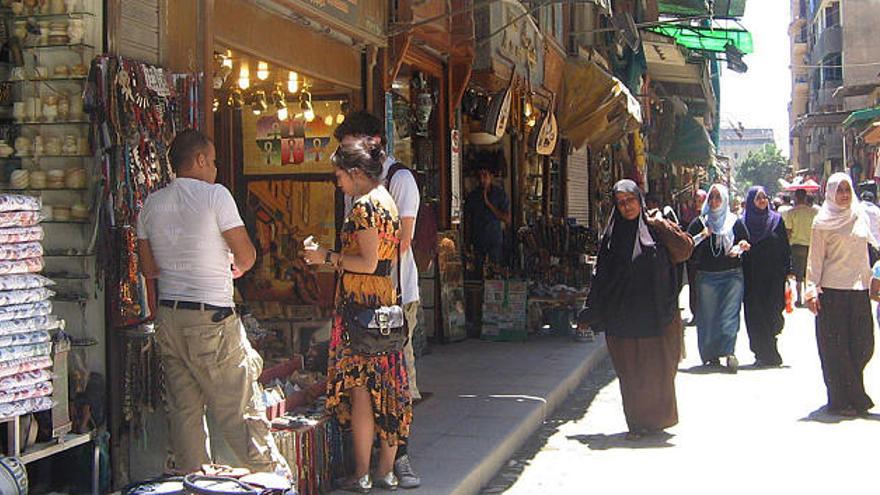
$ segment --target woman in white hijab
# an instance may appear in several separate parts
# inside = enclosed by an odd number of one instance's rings
[[[702,363],[709,367],[720,367],[722,357],[728,372],[736,374],[739,364],[734,352],[740,324],[744,287],[741,254],[750,249],[749,234],[742,220],[730,211],[727,187],[715,183],[710,189],[700,216],[693,220],[688,229],[696,245],[692,257],[697,267],[696,286],[689,290],[697,290],[699,303],[697,321],[698,345]]]
[[[867,244],[874,241],[870,231],[870,223],[862,209],[853,205],[854,192],[851,178],[846,173],[835,173],[828,178],[825,190],[825,202],[814,220],[807,269],[807,304],[816,317],[816,332],[820,357],[828,396],[827,411],[833,414],[852,416],[865,414],[875,405],[865,391],[863,372],[873,353],[874,342],[869,295],[871,275]]]

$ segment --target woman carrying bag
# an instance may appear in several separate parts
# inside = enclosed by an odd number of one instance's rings
[[[398,481],[392,469],[399,440],[408,436],[412,415],[412,407],[402,349],[406,339],[406,330],[391,274],[399,252],[399,220],[397,208],[390,194],[380,182],[385,154],[378,141],[365,136],[338,148],[332,157],[338,187],[347,195],[356,198],[340,232],[342,251],[338,253],[321,248],[305,251],[304,258],[310,264],[329,264],[340,271],[336,300],[337,315],[332,329],[329,353],[327,408],[343,426],[350,424],[353,433],[355,472],[354,477],[341,481],[341,490],[368,494],[374,484],[385,489],[397,489]],[[381,444],[375,479],[369,472],[371,449],[376,432]]]
[[[613,190],[614,210],[601,240],[595,277],[584,309],[579,316],[579,325],[605,332],[608,350],[619,379],[624,411],[629,431],[627,438],[633,440],[647,434],[657,433],[678,423],[678,416],[674,382],[681,351],[683,328],[679,310],[675,265],[689,258],[693,247],[692,239],[677,226],[658,215],[649,218],[642,193],[633,180],[622,180],[615,184]]]

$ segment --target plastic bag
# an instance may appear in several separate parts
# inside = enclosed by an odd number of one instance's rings
[[[48,356],[42,356],[40,357],[36,357],[17,359],[0,363],[0,378],[9,376],[25,372],[51,368],[53,364],[52,358]]]
[[[0,212],[19,211],[40,211],[42,207],[42,202],[40,198],[32,196],[13,194],[0,194]]]
[[[42,271],[44,265],[42,257],[35,257],[37,258],[32,258],[17,260],[10,260],[0,261],[0,275],[35,273]]]
[[[0,260],[19,260],[39,257],[43,255],[43,248],[41,242],[22,242],[24,243],[0,244]]]
[[[13,227],[0,229],[0,244],[40,241],[44,240],[44,231],[42,226],[36,225],[38,226],[24,227]]]
[[[50,355],[51,351],[51,343],[42,343],[44,344],[39,344],[23,346],[16,346],[0,347],[0,362],[4,362],[21,359],[28,358],[46,356]]]
[[[55,293],[47,288],[36,288],[34,289],[25,289],[5,291],[0,291],[0,306],[4,306],[38,302],[46,300],[55,295]]]
[[[53,387],[51,381],[47,381],[38,383],[4,390],[0,388],[0,403],[8,403],[28,399],[49,396],[53,393]]]
[[[6,306],[0,306],[0,321],[15,319],[29,318],[37,316],[49,315],[52,311],[52,305],[50,301],[39,301],[41,302],[21,304]]]
[[[5,211],[0,213],[0,228],[13,227],[28,227],[37,225],[41,220],[42,218],[39,211]]]
[[[64,320],[54,315],[43,315],[30,318],[20,318],[0,321],[0,336],[39,331],[46,331],[64,328],[65,324]]]
[[[3,336],[0,336],[0,347],[35,344],[48,342],[52,339],[47,331],[39,331],[33,332],[15,334]]]
[[[19,389],[35,385],[44,382],[51,381],[53,377],[51,372],[45,369],[24,372],[9,376],[0,378],[0,391]]]
[[[0,419],[6,419],[27,414],[51,409],[55,403],[50,397],[38,397],[40,398],[27,399],[20,401],[0,404]]]
[[[29,274],[0,275],[0,291],[18,290],[25,289],[33,289],[55,285],[55,282],[48,278],[41,275],[27,273]]]

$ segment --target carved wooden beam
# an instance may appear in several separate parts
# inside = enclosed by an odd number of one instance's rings
[[[448,114],[451,128],[455,126],[455,110],[460,104],[465,91],[470,81],[475,55],[475,38],[473,8],[473,0],[451,0],[450,11],[458,13],[450,17],[448,26],[450,33],[451,47],[449,61],[449,110]]]
[[[391,14],[393,21],[391,25],[391,32],[396,34],[389,36],[388,44],[388,48],[385,52],[387,57],[384,65],[383,80],[384,91],[388,92],[392,89],[392,85],[400,70],[412,40],[412,31],[411,26],[413,19],[412,0],[398,0],[396,3],[396,8],[392,8]]]

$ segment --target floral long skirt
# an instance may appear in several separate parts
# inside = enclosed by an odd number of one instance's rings
[[[341,425],[346,426],[351,422],[351,389],[363,386],[367,389],[371,397],[374,421],[381,439],[391,445],[398,445],[409,436],[409,431],[412,418],[412,405],[403,353],[399,352],[382,356],[371,357],[354,354],[342,337],[344,331],[341,318],[336,317],[331,335],[329,350],[327,410],[335,416]]]

